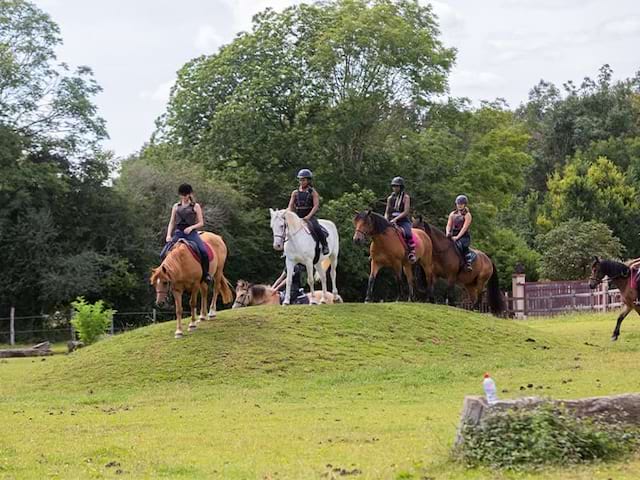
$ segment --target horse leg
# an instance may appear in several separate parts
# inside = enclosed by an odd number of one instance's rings
[[[285,295],[283,300],[282,305],[290,305],[291,290],[293,275],[294,268],[295,266],[293,262],[287,258],[285,264],[286,262],[287,275],[286,280]],[[313,275],[313,269],[307,271],[307,275]]]
[[[625,303],[625,306],[621,314],[618,316],[616,325],[611,338],[612,341],[616,341],[618,338],[620,334],[620,329],[622,322],[630,312],[631,308],[627,305]]]
[[[475,285],[467,285],[466,288],[467,292],[469,296],[470,302],[472,305],[472,309],[476,311],[477,303],[479,298],[478,291]]]
[[[332,287],[332,293],[334,297],[334,303],[341,303],[341,299],[339,295],[336,282],[336,278],[337,258],[333,253],[330,259],[331,261],[330,272]]]
[[[305,265],[307,273],[307,283],[309,287],[311,296],[310,304],[316,304],[318,303],[315,298],[314,285],[314,269],[312,259],[306,261]],[[324,277],[323,290],[323,295],[321,301],[324,300],[324,294],[326,291],[326,276],[321,273],[320,276]]]
[[[198,293],[199,289],[194,287],[191,292],[190,296],[190,300],[191,318],[187,329],[191,332],[195,330],[197,325],[196,323],[197,313],[198,297]]]
[[[208,289],[208,285],[204,281],[200,286],[200,311],[197,323],[206,320],[205,313],[207,309]]]
[[[220,293],[220,289],[222,284],[222,277],[221,270],[218,270],[215,275],[214,279],[212,300],[209,307],[208,318],[211,319],[215,318],[217,314],[216,310],[217,306],[217,300]]]
[[[182,304],[182,291],[177,291],[173,291],[174,298],[176,315],[176,319],[177,325],[175,333],[175,338],[183,338],[182,323],[182,315],[183,311]]]
[[[375,281],[380,268],[372,258],[370,268],[370,275],[368,281],[367,291],[365,299],[365,303],[369,303],[375,300],[373,297]]]
[[[318,262],[318,265],[316,265],[316,270],[320,279],[320,283],[322,286],[322,294],[320,297],[320,303],[324,304],[327,303],[327,272],[322,266],[322,262]]]
[[[455,285],[455,278],[449,278],[447,284],[445,303],[447,305],[451,305],[451,301],[453,297],[453,292]]]
[[[410,302],[414,300],[414,282],[413,267],[410,263],[403,266],[404,273],[407,280],[408,290],[408,295],[407,300]]]
[[[403,271],[402,264],[398,263],[393,268],[396,278],[398,289],[397,295],[396,302],[401,301],[404,292]]]

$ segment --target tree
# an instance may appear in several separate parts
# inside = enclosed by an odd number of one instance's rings
[[[91,101],[91,97],[101,91],[88,67],[82,66],[73,71],[64,63],[56,63],[55,48],[61,44],[59,28],[47,14],[26,0],[0,0],[0,123],[30,138],[34,145],[63,151],[67,153],[94,146],[97,141],[107,136],[104,121],[97,114],[97,108]]]
[[[585,222],[573,219],[561,224],[547,233],[539,237],[539,250],[543,252],[541,264],[541,277],[551,280],[580,280],[588,277],[591,263],[594,256],[610,259],[618,259],[625,249],[620,241],[605,224],[592,221]]]

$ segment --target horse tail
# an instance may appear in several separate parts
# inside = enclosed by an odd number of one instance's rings
[[[492,313],[497,316],[501,315],[505,311],[504,299],[499,287],[499,281],[497,269],[494,262],[491,259],[491,263],[493,271],[491,276],[488,282],[488,296],[489,306]]]
[[[331,265],[331,261],[329,258],[325,258],[321,263],[321,265],[326,274]],[[317,269],[314,275],[314,279],[317,283],[318,282],[320,281],[320,277],[318,271],[317,273]]]
[[[233,300],[233,294],[229,280],[222,273],[221,275],[220,282],[219,286],[223,304],[230,304]]]

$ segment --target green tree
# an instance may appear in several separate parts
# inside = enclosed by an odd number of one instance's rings
[[[540,272],[542,277],[551,280],[580,280],[588,277],[590,265],[594,256],[610,259],[620,258],[624,250],[622,243],[605,224],[592,221],[585,222],[574,219],[563,223],[547,233],[539,237],[539,250],[543,252]]]

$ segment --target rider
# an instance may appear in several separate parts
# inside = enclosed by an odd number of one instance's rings
[[[302,273],[307,271],[306,270],[305,266],[301,264],[295,264],[293,272],[290,299],[290,303],[296,304],[307,299],[305,292],[302,286]],[[287,269],[285,268],[278,279],[272,284],[272,288],[276,290],[280,290],[286,286]]]
[[[292,192],[287,210],[294,212],[301,218],[307,222],[310,227],[313,237],[322,245],[322,254],[326,256],[329,252],[326,237],[315,215],[319,208],[320,202],[318,193],[312,186],[313,175],[311,170],[304,168],[299,171],[297,175],[300,186]]]
[[[467,196],[462,194],[457,196],[455,202],[457,209],[450,213],[446,229],[446,235],[455,242],[462,254],[464,263],[464,270],[468,272],[473,270],[468,258],[469,248],[471,239],[469,230],[472,222],[472,217],[468,208],[468,200]]]
[[[404,234],[409,252],[407,256],[410,263],[415,263],[416,259],[415,254],[415,244],[413,240],[412,227],[412,223],[410,217],[410,197],[404,190],[404,179],[401,177],[395,177],[391,182],[393,193],[388,197],[385,215],[386,218],[401,228]]]
[[[161,256],[164,256],[172,245],[179,239],[184,239],[192,241],[196,244],[199,251],[200,259],[203,272],[202,281],[207,283],[211,281],[209,270],[209,260],[206,247],[197,230],[204,226],[203,213],[200,205],[194,201],[192,186],[186,183],[179,186],[178,193],[180,197],[180,201],[174,205],[172,209],[170,222],[167,231],[166,240],[167,244],[163,250]]]

